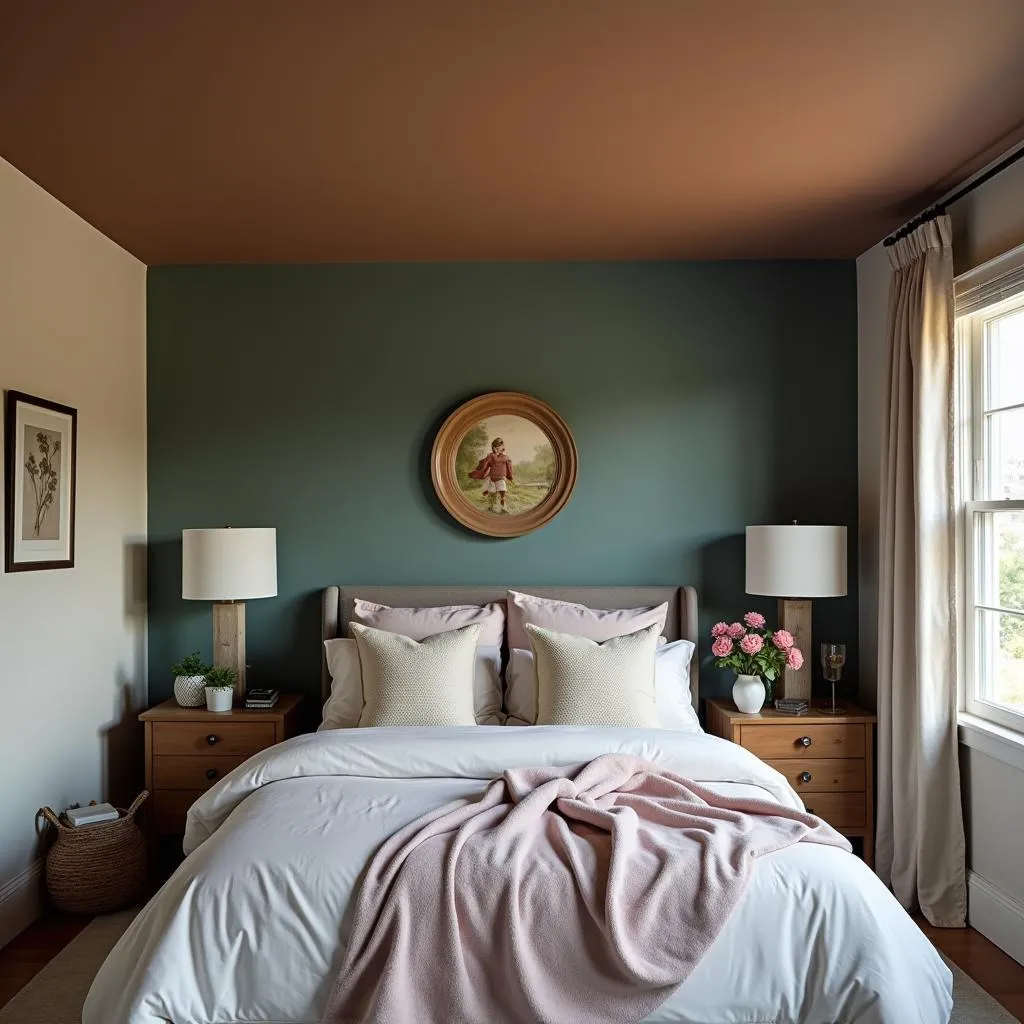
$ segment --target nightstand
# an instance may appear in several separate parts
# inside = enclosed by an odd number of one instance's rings
[[[863,860],[874,867],[873,749],[875,715],[844,702],[845,713],[837,716],[821,714],[814,708],[802,716],[785,715],[765,706],[759,714],[749,715],[739,712],[731,700],[709,699],[707,703],[707,731],[741,745],[782,773],[800,796],[809,812],[819,816],[848,838],[859,837],[863,844]]]
[[[145,723],[145,764],[146,786],[152,797],[146,824],[151,836],[184,834],[186,811],[202,793],[254,754],[299,732],[299,710],[303,697],[299,694],[282,694],[274,707],[267,710],[234,709],[230,712],[212,713],[204,707],[186,708],[169,699],[140,714],[139,719]]]

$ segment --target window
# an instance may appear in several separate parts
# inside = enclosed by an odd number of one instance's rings
[[[1024,732],[1024,293],[958,318],[957,331],[962,361],[958,394],[963,438],[961,446],[964,535],[965,653],[964,704],[968,712]]]

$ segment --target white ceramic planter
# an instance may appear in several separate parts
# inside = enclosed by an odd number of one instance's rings
[[[227,712],[231,711],[234,691],[229,687],[205,687],[205,691],[207,710],[213,712]]]
[[[747,714],[757,714],[763,706],[766,698],[766,691],[762,679],[756,675],[749,675],[737,674],[732,691],[733,701],[740,712]]]
[[[174,697],[179,705],[185,707],[195,707],[202,706],[204,702],[205,677],[201,675],[184,676],[180,675],[175,677],[174,686]]]

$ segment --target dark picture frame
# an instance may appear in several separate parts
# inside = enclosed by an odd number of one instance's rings
[[[75,530],[77,462],[77,409],[14,390],[5,391],[4,473],[5,477],[5,569],[6,573],[73,568],[75,563]]]

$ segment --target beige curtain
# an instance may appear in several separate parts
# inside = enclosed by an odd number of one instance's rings
[[[881,492],[878,685],[878,823],[876,855],[878,873],[905,907],[920,909],[933,926],[964,926],[966,913],[965,846],[961,806],[956,719],[956,600],[953,405],[953,284],[950,221],[945,215],[922,226],[889,249],[892,272],[889,308],[890,391]]]

